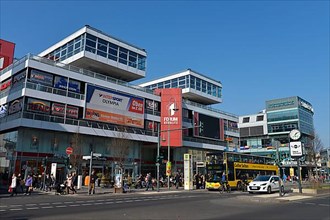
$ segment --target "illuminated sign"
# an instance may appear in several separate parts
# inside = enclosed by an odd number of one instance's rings
[[[15,86],[19,84],[19,82],[24,81],[24,80],[26,76],[26,70],[23,70],[23,72],[19,73],[15,75],[14,74],[12,86],[14,87]]]

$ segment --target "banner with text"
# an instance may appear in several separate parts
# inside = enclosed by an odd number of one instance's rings
[[[94,86],[92,85],[87,85],[87,92],[86,103],[85,118],[91,120],[99,121],[134,127],[144,128],[144,99],[126,94],[120,93],[112,90]]]

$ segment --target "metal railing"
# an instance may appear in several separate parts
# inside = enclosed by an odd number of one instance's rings
[[[201,108],[211,111],[219,113],[225,115],[239,119],[238,118],[238,116],[234,114],[219,110],[220,109],[215,109],[209,106],[194,102],[189,100],[183,99],[183,102],[189,105],[195,106]]]
[[[0,70],[0,75],[4,74],[6,72],[11,69],[28,60],[32,60],[49,65],[55,66],[64,69],[68,70],[84,75],[92,77],[96,79],[98,79],[124,86],[137,90],[152,94],[153,94],[153,90],[135,85],[128,82],[124,81],[108,76],[88,70],[71,65],[62,63],[60,62],[53,61],[49,59],[30,54],[27,54],[27,55],[20,59],[16,61],[1,71]]]

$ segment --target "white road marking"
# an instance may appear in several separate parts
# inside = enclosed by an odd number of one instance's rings
[[[85,203],[81,205],[85,206],[89,206],[93,204],[90,203]],[[70,204],[70,206],[71,206],[71,205]]]
[[[32,210],[39,209],[39,207],[27,207],[26,209]]]
[[[330,204],[318,204],[321,206],[330,206]]]
[[[73,204],[68,206],[72,207],[76,207],[81,205],[79,204]],[[83,203],[82,205],[84,205]]]
[[[61,208],[66,208],[68,206],[64,205],[59,205],[54,207]]]
[[[50,205],[50,203],[42,203],[38,204],[42,206],[43,205]]]
[[[36,204],[26,204],[26,206],[34,206],[38,204]]]
[[[45,206],[43,207],[40,208],[46,209],[53,208],[53,206]]]
[[[99,203],[94,203],[94,205],[101,205],[105,203],[101,202]]]
[[[7,211],[5,210],[0,210],[0,212]]]
[[[20,211],[24,209],[21,208],[18,208],[14,209],[8,209],[11,211]]]
[[[113,204],[115,202],[112,202],[108,201],[110,202],[106,202],[103,204]]]
[[[67,201],[63,203],[67,204],[72,204],[74,202],[70,201]]]
[[[51,204],[57,205],[55,204],[62,204],[62,202],[55,202]]]

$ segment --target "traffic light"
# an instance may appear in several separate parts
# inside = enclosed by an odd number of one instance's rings
[[[42,161],[42,165],[44,168],[47,164],[47,158],[43,158]]]
[[[70,164],[70,158],[68,157],[66,158],[65,159],[65,165],[68,167]]]
[[[161,163],[164,157],[162,156],[158,156],[156,159],[156,163]]]

